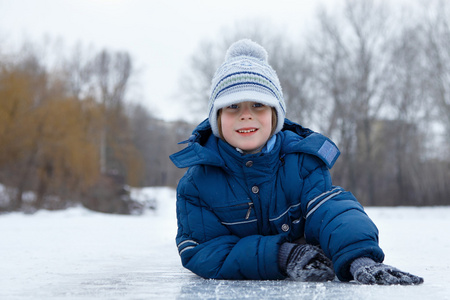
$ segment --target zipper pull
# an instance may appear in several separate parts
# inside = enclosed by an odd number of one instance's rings
[[[248,220],[250,216],[253,204],[253,202],[248,202],[249,208],[246,215],[245,220]]]

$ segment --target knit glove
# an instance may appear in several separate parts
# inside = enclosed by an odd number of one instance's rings
[[[401,271],[391,266],[380,263],[375,263],[372,259],[368,258],[358,258],[351,264],[350,271],[354,278],[358,283],[371,285],[375,284],[382,285],[413,285],[420,284],[424,282],[423,278]]]
[[[285,243],[280,246],[280,250],[278,259],[281,270],[287,274],[292,279],[305,282],[320,282],[331,281],[336,277],[333,269],[332,262],[328,259],[320,248],[309,244],[301,244],[303,245],[289,243]]]

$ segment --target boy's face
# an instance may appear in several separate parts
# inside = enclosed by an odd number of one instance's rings
[[[250,153],[259,152],[268,140],[271,134],[272,128],[272,111],[271,107],[255,102],[242,102],[240,103],[231,105],[222,109],[220,116],[221,120],[221,126],[222,134],[226,142],[233,146]]]

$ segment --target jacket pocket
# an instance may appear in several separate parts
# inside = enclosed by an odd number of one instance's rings
[[[226,226],[231,232],[231,233],[240,237],[244,237],[250,235],[257,234],[257,219],[254,211],[252,202],[247,202],[223,207],[213,207],[212,209],[219,219],[222,225]]]

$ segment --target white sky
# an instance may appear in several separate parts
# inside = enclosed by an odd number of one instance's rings
[[[225,0],[219,1],[193,0],[58,0],[0,0],[0,49],[6,45],[17,45],[26,39],[41,42],[46,35],[53,39],[61,38],[69,48],[79,41],[85,46],[92,45],[97,50],[104,48],[114,51],[126,51],[131,54],[136,69],[140,70],[139,82],[141,86],[134,86],[135,93],[141,102],[162,118],[170,120],[182,116],[183,109],[175,105],[167,105],[174,100],[172,96],[178,87],[178,79],[183,68],[201,40],[212,39],[226,28],[232,28],[235,23],[245,20],[263,19],[278,27],[282,26],[293,33],[300,32],[306,21],[315,17],[316,6],[320,3],[330,3],[334,0]]]

